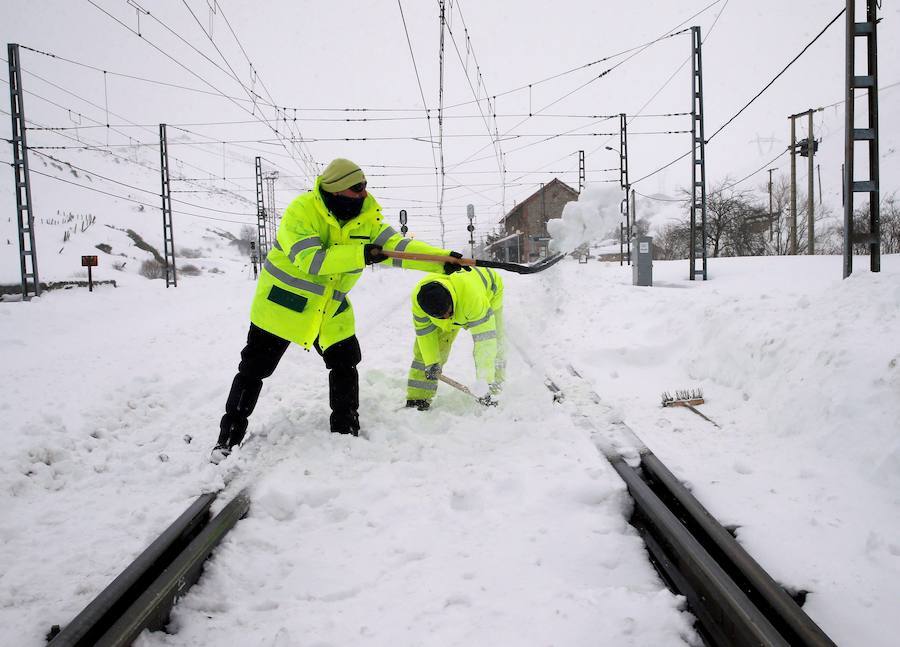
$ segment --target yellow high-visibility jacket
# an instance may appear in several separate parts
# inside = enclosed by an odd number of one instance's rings
[[[412,309],[417,348],[423,365],[427,367],[442,362],[441,333],[453,333],[463,328],[471,332],[474,342],[474,354],[477,378],[489,383],[501,381],[502,357],[498,358],[498,351],[502,337],[502,311],[503,283],[498,273],[490,269],[473,267],[472,271],[459,271],[449,275],[435,275],[427,277],[417,284],[412,295]],[[418,303],[417,297],[422,285],[434,281],[438,282],[449,291],[453,302],[453,315],[447,319],[434,318],[424,312]]]
[[[377,244],[388,250],[446,255],[450,252],[418,241],[403,237],[384,222],[380,206],[371,194],[366,197],[360,215],[342,224],[327,209],[321,197],[318,177],[313,190],[295,198],[284,212],[274,243],[263,264],[251,310],[251,323],[273,334],[301,345],[308,350],[317,338],[322,350],[355,334],[353,310],[347,295],[357,281],[365,266],[363,251],[365,243]],[[434,272],[443,269],[439,263],[392,259],[382,264]]]

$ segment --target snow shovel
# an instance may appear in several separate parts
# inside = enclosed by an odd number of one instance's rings
[[[474,393],[465,385],[442,374],[441,373],[439,380],[463,392],[472,397],[481,404],[485,406],[497,406],[498,403],[493,401],[486,403],[481,400],[481,398]]]
[[[451,263],[464,266],[484,267],[509,271],[521,274],[530,274],[540,272],[552,266],[562,259],[566,255],[561,253],[554,254],[531,264],[523,264],[466,258],[459,258],[448,256],[381,250],[386,257],[404,260],[413,260],[440,263]]]

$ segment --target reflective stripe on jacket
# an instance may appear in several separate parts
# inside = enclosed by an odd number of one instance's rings
[[[365,267],[363,249],[365,244],[372,243],[389,250],[445,255],[449,252],[415,240],[404,238],[384,222],[380,207],[373,196],[366,196],[360,215],[342,224],[327,209],[321,197],[318,177],[313,190],[297,197],[284,211],[274,243],[263,264],[251,310],[251,322],[269,332],[301,345],[308,350],[318,337],[322,350],[353,335],[355,330],[352,308],[347,296]],[[435,263],[392,260],[394,266],[427,271],[441,271],[442,265]]]
[[[426,366],[442,363],[442,350],[440,346],[441,331],[450,332],[465,328],[471,332],[474,343],[474,355],[478,379],[491,383],[497,381],[498,335],[503,335],[499,323],[501,319],[503,291],[502,279],[494,270],[474,267],[471,271],[459,271],[449,275],[432,275],[420,281],[412,292],[412,311],[416,340],[422,363]],[[449,291],[453,302],[453,315],[447,319],[434,318],[425,313],[419,305],[417,298],[420,288],[431,281],[437,281]]]

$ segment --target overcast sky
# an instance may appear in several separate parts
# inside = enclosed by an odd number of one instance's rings
[[[372,190],[392,220],[405,207],[416,234],[435,241],[441,235],[437,216],[439,148],[428,143],[438,138],[440,24],[437,1],[258,2],[82,0],[63,1],[5,0],[0,9],[0,32],[5,42],[14,42],[96,67],[108,74],[23,50],[24,81],[28,116],[50,126],[116,124],[122,127],[83,129],[77,134],[86,140],[115,145],[157,142],[156,123],[182,124],[189,132],[169,129],[171,152],[194,167],[174,166],[186,175],[214,175],[253,196],[253,157],[262,155],[265,167],[280,170],[277,201],[282,206],[310,184],[308,176],[335,156],[347,156],[365,167]],[[640,134],[690,130],[690,117],[649,117],[690,110],[690,32],[678,34],[645,48],[638,47],[693,24],[702,27],[706,133],[709,137],[783,68],[845,5],[838,0],[722,0],[601,2],[584,0],[556,2],[470,2],[448,2],[444,49],[444,205],[447,245],[461,246],[466,237],[466,204],[475,204],[480,235],[515,203],[555,176],[577,188],[577,150],[586,151],[587,182],[619,180],[617,155],[619,122],[599,116],[628,113],[630,179],[634,182],[690,149],[690,134]],[[844,18],[839,19],[781,79],[707,146],[709,186],[728,176],[739,180],[784,151],[789,137],[788,115],[811,107],[830,106],[815,116],[816,135],[824,137],[819,157],[825,198],[839,208],[843,113],[844,63]],[[900,81],[900,8],[886,2],[879,30],[883,193],[897,190],[899,86],[885,87]],[[690,157],[635,185],[643,194],[673,196],[690,182]],[[279,132],[305,139],[302,147],[279,143],[271,129],[254,120],[275,115],[263,102],[281,106]],[[507,172],[505,193],[494,140],[488,134],[496,125]],[[31,144],[72,144],[45,132],[31,134]],[[204,92],[129,79],[122,75],[142,77]],[[764,171],[743,184],[750,188],[764,185]],[[208,140],[236,142],[203,146],[181,144],[189,138],[194,144]],[[770,165],[787,173],[788,155]],[[247,98],[249,89],[264,97],[255,106]],[[228,120],[248,123],[196,127]],[[147,184],[159,182],[149,170]],[[805,164],[797,176],[805,183]],[[1,131],[8,137],[8,116]]]

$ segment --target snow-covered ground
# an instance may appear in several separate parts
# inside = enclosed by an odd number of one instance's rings
[[[334,438],[327,430],[326,373],[318,357],[293,346],[265,387],[244,449],[218,468],[206,462],[246,330],[253,283],[237,261],[224,273],[181,278],[178,289],[121,272],[118,289],[53,291],[28,303],[0,302],[0,350],[2,354],[0,490],[0,645],[39,646],[50,625],[68,622],[201,492],[218,486],[229,470],[241,469],[216,506],[249,484],[253,506],[212,557],[203,576],[172,614],[172,634],[144,634],[140,645],[698,645],[691,617],[652,569],[640,538],[626,521],[631,506],[623,485],[595,446],[614,438],[621,418],[693,491],[780,583],[810,591],[805,609],[839,645],[889,646],[900,633],[900,421],[900,257],[888,256],[879,275],[867,273],[867,259],[856,259],[857,273],[842,282],[840,257],[711,259],[709,282],[688,282],[688,261],[655,263],[653,288],[632,287],[627,266],[566,261],[537,276],[507,275],[506,317],[512,342],[509,379],[499,408],[483,411],[464,395],[442,386],[432,412],[401,409],[413,338],[407,296],[419,274],[379,268],[368,272],[352,294],[363,352],[361,417],[367,439]],[[608,405],[589,409],[595,431],[573,421],[578,397],[554,405],[543,383],[544,372],[571,388],[570,362]],[[699,386],[708,400],[701,409],[721,426],[717,428],[686,410],[660,408],[660,392]],[[469,336],[460,336],[446,373],[465,383],[474,380]]]

